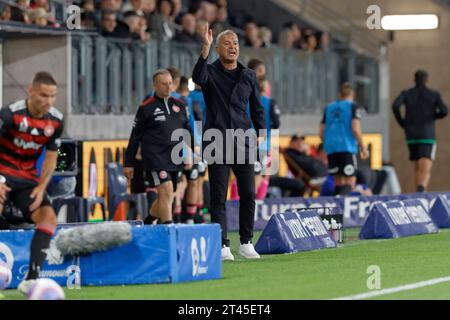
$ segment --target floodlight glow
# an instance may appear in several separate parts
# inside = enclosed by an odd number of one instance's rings
[[[381,24],[383,29],[388,30],[428,30],[437,29],[439,24],[439,20],[437,15],[431,14],[419,14],[415,15],[387,15],[382,17]]]

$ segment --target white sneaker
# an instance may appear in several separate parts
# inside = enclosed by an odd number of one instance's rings
[[[243,257],[249,259],[259,259],[260,257],[260,256],[256,251],[252,243],[248,242],[250,243],[242,244],[240,245],[239,250],[239,254]]]
[[[230,247],[224,246],[223,246],[221,250],[221,257],[222,261],[234,261],[234,257],[232,253],[231,252]]]
[[[194,219],[187,219],[186,222],[186,224],[194,224]]]
[[[19,292],[20,292],[25,295],[29,295],[28,294],[35,284],[36,283],[36,279],[32,279],[28,280],[24,280],[19,284],[17,288]]]

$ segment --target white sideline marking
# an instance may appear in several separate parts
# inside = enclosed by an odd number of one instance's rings
[[[410,284],[396,287],[379,290],[375,290],[368,292],[349,296],[336,298],[332,300],[357,300],[370,298],[383,295],[395,293],[403,291],[413,290],[419,288],[433,285],[446,282],[450,282],[450,276],[442,277]]]

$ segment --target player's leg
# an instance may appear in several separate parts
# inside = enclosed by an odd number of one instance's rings
[[[174,188],[173,184],[171,180],[162,183],[156,187],[158,192],[158,206],[157,211],[158,209],[158,215],[161,223],[170,223],[173,221],[172,214],[172,206],[174,198]]]
[[[198,189],[199,179],[194,179],[196,180],[188,180],[188,185],[186,193],[186,214],[187,218],[186,222],[189,224],[193,224],[194,222],[194,218],[197,211],[197,207]]]
[[[182,222],[182,202],[185,195],[186,189],[188,185],[187,180],[185,175],[182,175],[182,176],[180,180],[177,184],[177,189],[175,193],[174,206],[174,211],[173,218],[174,222],[178,222],[176,223]]]
[[[222,245],[229,247],[230,243],[227,237],[227,233],[226,212],[225,205],[227,193],[228,186],[229,172],[229,165],[223,164],[209,164],[208,167],[210,186],[210,203],[211,222],[220,224],[222,231]]]
[[[239,196],[240,194],[239,210],[240,236],[241,244],[247,243],[251,241],[253,237],[253,232],[255,208],[255,200],[256,196],[255,189],[255,180],[254,165],[250,164],[244,164],[240,165],[233,165],[232,169],[236,177]]]
[[[149,210],[149,214],[144,221],[145,224],[152,224],[159,218],[161,218],[160,213],[163,209],[161,209],[160,195],[159,194],[158,186],[167,181],[168,181],[168,175],[166,171],[145,171],[144,175],[145,181],[146,186],[155,190],[156,194],[156,198],[153,202]]]
[[[38,278],[41,266],[46,257],[45,250],[49,248],[50,241],[55,231],[57,224],[57,220],[56,215],[52,207],[48,205],[44,205],[36,210],[31,214],[31,219],[36,226],[34,235],[31,244],[31,250],[29,270],[26,279],[29,280]]]
[[[423,192],[428,190],[428,186],[430,181],[431,175],[432,164],[432,160],[428,158],[421,158],[417,161],[416,182],[417,192]]]
[[[409,144],[410,156],[410,160],[414,161],[415,169],[415,185],[418,192],[422,192],[427,191],[431,176],[432,162],[434,160],[436,151],[436,144]]]
[[[198,179],[197,178],[195,189],[196,187],[196,197],[195,201],[196,205],[196,213],[194,217],[194,222],[195,224],[204,223],[203,210],[204,208],[203,191],[204,178],[200,175]]]

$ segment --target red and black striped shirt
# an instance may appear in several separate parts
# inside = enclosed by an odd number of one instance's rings
[[[59,139],[62,133],[63,127],[63,114],[53,107],[51,107],[48,113],[41,118],[33,118],[27,108],[25,99],[0,108],[0,174],[12,176],[24,179],[38,181],[36,166],[36,161],[40,154],[44,146],[51,151],[57,151],[60,143]]]

